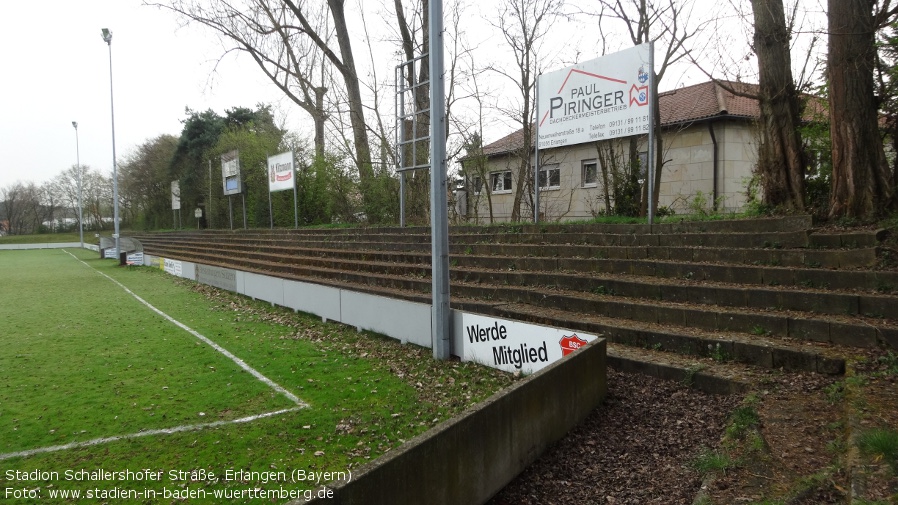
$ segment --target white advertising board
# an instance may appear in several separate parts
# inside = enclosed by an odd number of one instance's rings
[[[179,181],[171,181],[171,192],[172,204],[171,206],[172,210],[180,210],[181,206],[180,197]]]
[[[128,253],[125,260],[129,263],[137,265],[144,265],[144,256],[142,252],[136,252],[132,253]]]
[[[163,265],[163,269],[168,273],[180,277],[182,274],[182,265],[181,261],[177,260],[168,259],[164,259]]]
[[[651,95],[649,88],[649,75],[650,47],[648,43],[539,76],[538,85],[538,149],[551,148],[648,133],[651,123],[649,103]]]
[[[239,151],[235,150],[224,154],[221,157],[223,185],[223,195],[229,195],[238,194],[242,193],[242,183],[240,169]]]
[[[269,189],[270,192],[293,189],[294,185],[294,158],[292,152],[286,152],[274,156],[268,157]]]
[[[463,353],[462,359],[466,361],[475,361],[484,365],[510,372],[533,373],[560,359],[598,337],[568,330],[546,327],[520,322],[461,312]]]

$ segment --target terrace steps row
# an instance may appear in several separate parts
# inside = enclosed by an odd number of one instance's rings
[[[793,217],[782,219],[702,223],[663,227],[643,225],[591,225],[454,228],[450,240],[452,306],[465,310],[602,334],[612,343],[610,353],[631,364],[635,352],[688,356],[713,357],[758,366],[842,374],[845,356],[855,347],[886,346],[898,348],[898,271],[870,269],[881,260],[882,231],[819,233],[807,227],[809,219]],[[363,228],[328,230],[276,230],[184,232],[140,235],[146,252],[158,255],[429,303],[430,291],[429,235],[420,229]]]

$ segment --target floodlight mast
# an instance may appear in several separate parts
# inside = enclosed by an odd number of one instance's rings
[[[111,50],[112,32],[107,28],[102,28],[102,37],[109,47],[110,90],[110,102],[112,134],[113,178],[114,236],[116,255],[121,258],[120,242],[118,192],[117,168],[116,159],[115,141],[114,110],[112,60]]]
[[[443,52],[443,17],[442,0],[432,0],[430,4],[429,23],[430,91],[431,201],[432,251],[432,336],[433,354],[435,358],[444,360],[449,358],[451,337],[450,329],[451,313],[449,298],[448,215],[447,180],[445,138],[446,130]]]
[[[84,248],[83,228],[82,203],[82,171],[80,163],[80,150],[78,134],[78,124],[75,120],[71,122],[75,130],[76,136],[76,164],[78,172],[78,218],[79,226],[80,248]]]

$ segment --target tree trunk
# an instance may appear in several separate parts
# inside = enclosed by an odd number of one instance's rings
[[[894,182],[889,171],[879,130],[873,76],[876,54],[874,20],[871,0],[828,0],[829,37],[828,66],[830,89],[829,98],[831,115],[832,165],[832,184],[830,217],[875,218],[895,207]]]
[[[382,221],[384,195],[377,195],[377,189],[373,183],[374,171],[371,159],[371,154],[360,88],[360,82],[356,71],[349,33],[344,10],[344,0],[327,0],[334,23],[334,28],[341,54],[340,61],[333,61],[343,77],[348,99],[349,115],[355,149],[356,163],[359,172],[363,202],[368,220],[375,222]]]
[[[805,168],[799,132],[800,116],[798,98],[791,70],[790,33],[786,25],[782,0],[752,0],[755,30],[754,37],[754,48],[758,58],[759,76],[760,140],[758,150],[758,167],[765,204],[785,210],[804,210]]]

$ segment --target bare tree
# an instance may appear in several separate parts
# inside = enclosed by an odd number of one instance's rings
[[[830,217],[876,218],[896,208],[895,181],[890,173],[879,131],[877,104],[874,94],[874,72],[876,61],[876,32],[894,20],[898,13],[898,7],[892,5],[890,0],[877,1],[865,0],[828,0],[829,42],[828,67],[831,120],[832,160],[833,167]]]
[[[623,24],[633,46],[655,41],[656,51],[661,45],[662,55],[660,62],[655,60],[654,79],[655,87],[652,98],[656,105],[658,101],[658,88],[670,66],[687,57],[688,53],[686,46],[687,42],[699,33],[699,28],[691,25],[691,9],[687,8],[685,3],[674,0],[600,0],[601,10],[597,13],[591,13],[599,18],[600,30],[604,30],[601,22],[604,17],[616,20]],[[654,193],[651,197],[656,207],[659,199],[661,178],[663,171],[663,138],[660,131],[656,130],[655,168]],[[648,184],[643,186],[640,214],[645,215],[647,211],[648,195]],[[636,138],[631,139],[630,154],[630,164],[638,163],[636,152]],[[657,129],[661,122],[660,108],[656,106],[653,120]]]
[[[345,10],[345,0],[326,0],[327,11],[313,9],[308,3],[291,0],[244,0],[238,4],[223,0],[168,0],[167,2],[150,4],[170,9],[194,21],[206,24],[237,43],[237,49],[249,53],[263,69],[268,77],[291,97],[299,97],[300,107],[307,107],[318,120],[327,113],[319,109],[326,86],[315,82],[307,72],[310,64],[318,68],[326,62],[340,74],[346,101],[346,113],[351,130],[354,160],[358,171],[363,202],[368,220],[378,222],[385,218],[382,208],[385,196],[379,194],[373,180],[375,175],[362,96],[362,85],[356,67]],[[299,87],[300,93],[294,93],[290,86],[291,82]],[[315,47],[317,57],[308,51],[310,47]],[[332,38],[336,38],[337,48],[332,47]],[[297,47],[306,48],[301,51],[292,51]]]
[[[536,77],[542,72],[539,64],[541,44],[560,12],[563,5],[563,0],[504,0],[497,13],[498,21],[490,21],[501,33],[513,55],[514,65],[511,69],[493,68],[496,72],[510,80],[516,88],[518,101],[498,109],[521,127],[523,136],[522,144],[513,152],[518,161],[513,180],[514,188],[514,198],[510,217],[512,221],[520,221],[524,194],[531,194],[534,182],[532,178],[532,156],[534,149],[534,131],[535,93]]]
[[[165,3],[149,3],[174,11],[186,19],[206,26],[218,33],[229,51],[240,51],[249,55],[269,79],[292,101],[310,115],[314,123],[314,141],[317,156],[323,155],[325,146],[325,123],[329,115],[324,105],[324,96],[330,85],[329,68],[322,52],[311,37],[306,35],[303,28],[298,25],[286,3],[267,0],[248,0],[241,4],[219,0],[212,2],[196,0],[171,0]],[[308,14],[309,21],[326,45],[329,41],[332,31],[328,26],[327,12],[321,8]]]

